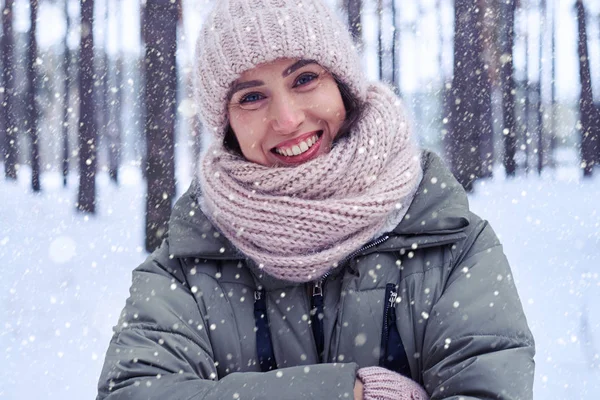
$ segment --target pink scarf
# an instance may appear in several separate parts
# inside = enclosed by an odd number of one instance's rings
[[[295,167],[266,167],[246,160],[225,150],[220,142],[209,148],[200,168],[200,180],[203,200],[202,209],[214,224],[240,251],[253,260],[270,275],[287,281],[304,282],[318,279],[345,257],[372,239],[386,224],[390,216],[406,213],[422,176],[420,155],[400,101],[388,87],[378,83],[370,86],[365,110],[362,117],[348,134],[335,143],[330,152]]]

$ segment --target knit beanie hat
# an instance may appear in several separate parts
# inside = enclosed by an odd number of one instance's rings
[[[366,98],[367,82],[363,77],[360,61],[348,30],[321,0],[217,0],[214,8],[205,21],[200,33],[196,50],[196,100],[203,122],[219,141],[223,140],[227,123],[227,98],[232,84],[244,72],[261,64],[271,62],[281,58],[292,58],[314,60],[348,86],[353,96],[361,102]]]

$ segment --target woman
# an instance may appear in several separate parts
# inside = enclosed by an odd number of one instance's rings
[[[397,96],[383,84],[367,84],[359,68],[360,62],[346,29],[319,0],[220,0],[204,24],[198,43],[197,100],[206,126],[213,135],[213,142],[202,161],[199,178],[173,208],[167,241],[134,271],[131,293],[109,347],[100,381],[98,399],[427,399],[532,399],[534,344],[501,246],[489,225],[469,211],[465,193],[435,154],[419,151]]]

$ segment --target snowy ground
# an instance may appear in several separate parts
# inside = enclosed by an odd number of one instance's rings
[[[73,212],[76,188],[74,179],[66,190],[61,188],[58,174],[43,175],[44,194],[34,195],[30,192],[26,169],[17,184],[0,180],[0,258],[2,264],[0,286],[0,354],[3,360],[0,378],[0,399],[89,399],[95,397],[97,380],[113,326],[128,294],[131,272],[146,256],[143,250],[143,189],[137,169],[126,166],[122,171],[122,186],[118,190],[108,183],[107,174],[100,174],[98,181],[98,216],[89,218]],[[535,399],[600,399],[600,270],[600,178],[590,182],[581,182],[575,169],[562,169],[554,176],[519,178],[508,182],[501,178],[477,185],[477,194],[470,199],[473,210],[490,221],[503,242],[514,273],[528,319],[537,341]],[[188,181],[184,179],[179,188],[183,190]]]

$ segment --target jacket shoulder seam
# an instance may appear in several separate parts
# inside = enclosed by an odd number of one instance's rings
[[[450,250],[451,259],[450,264],[455,267],[466,259],[465,257],[476,241],[478,236],[484,231],[485,227],[490,223],[486,220],[481,219],[473,229],[469,235],[464,240],[463,244],[459,250],[455,251]],[[487,250],[489,248],[486,248],[476,253],[477,254]],[[476,254],[471,254],[468,258],[469,258]]]
[[[473,333],[473,334],[458,336],[459,337],[449,338],[453,341],[456,341],[467,338],[480,337],[484,338],[487,337],[497,338],[504,339],[508,339],[508,340],[521,342],[527,345],[531,345],[530,341],[528,341],[526,337],[521,338],[516,336],[512,336],[499,334],[479,333]]]

